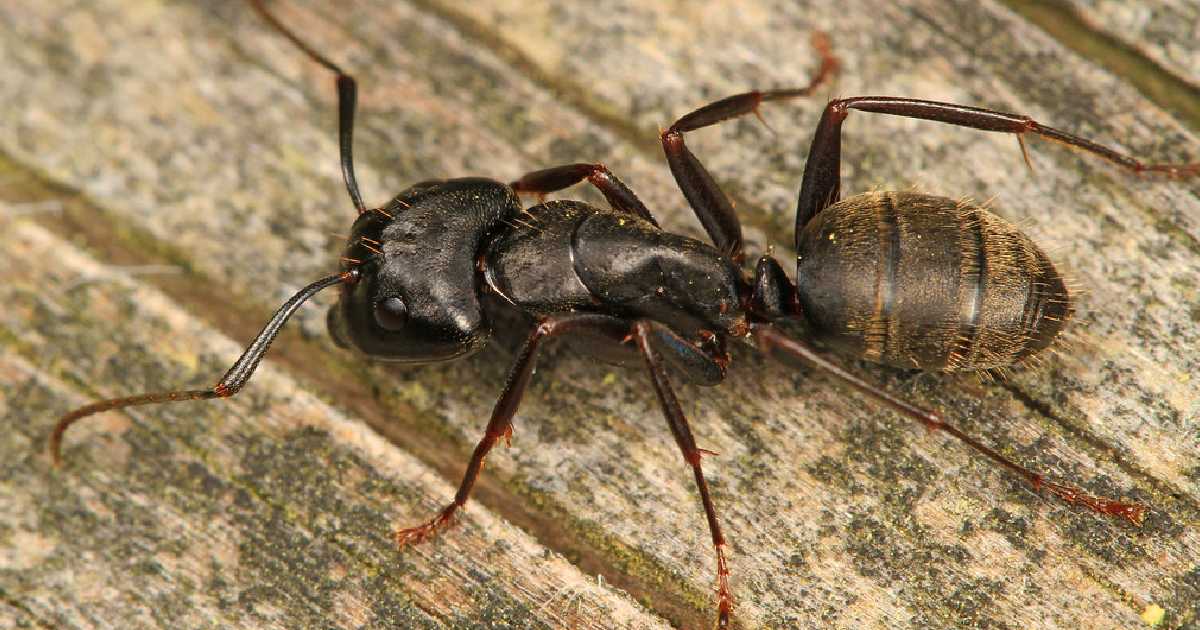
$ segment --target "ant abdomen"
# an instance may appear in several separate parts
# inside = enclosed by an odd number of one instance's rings
[[[829,206],[810,220],[798,236],[797,284],[802,312],[820,338],[843,351],[883,364],[928,370],[982,370],[1012,365],[1049,345],[1072,314],[1072,305],[1062,278],[1043,251],[1011,223],[969,202],[913,192],[876,192],[854,196]]]

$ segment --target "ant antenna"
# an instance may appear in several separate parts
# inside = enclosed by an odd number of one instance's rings
[[[250,0],[251,7],[274,29],[287,39],[309,58],[335,75],[338,98],[338,133],[340,160],[344,183],[355,207],[360,215],[368,211],[364,203],[356,180],[352,157],[352,144],[353,128],[357,97],[357,84],[354,78],[342,70],[339,66],[317,51],[281,22],[268,10],[262,0]]]
[[[198,390],[184,390],[150,393],[95,402],[71,411],[59,419],[49,439],[49,448],[55,467],[62,466],[61,446],[64,433],[73,424],[79,420],[101,412],[129,407],[149,404],[230,397],[237,393],[248,381],[284,324],[301,305],[319,292],[336,284],[352,284],[359,279],[359,271],[352,269],[341,273],[329,276],[308,285],[284,303],[215,386],[210,389]]]

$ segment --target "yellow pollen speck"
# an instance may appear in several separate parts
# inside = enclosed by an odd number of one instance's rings
[[[1161,624],[1165,616],[1165,610],[1156,604],[1148,604],[1140,615],[1142,620],[1148,625],[1153,627]]]

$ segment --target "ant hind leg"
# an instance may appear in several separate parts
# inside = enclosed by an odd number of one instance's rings
[[[942,102],[886,96],[860,96],[829,101],[819,122],[810,148],[798,200],[796,223],[796,237],[812,217],[840,198],[840,143],[841,125],[852,110],[926,120],[985,131],[1015,134],[1019,141],[1023,156],[1028,161],[1023,135],[1031,133],[1093,155],[1135,173],[1163,173],[1170,176],[1189,177],[1200,175],[1200,164],[1146,163],[1087,139],[1042,124],[1028,116]]]
[[[884,404],[903,416],[921,423],[928,429],[945,432],[985,455],[995,463],[1020,477],[1036,492],[1045,491],[1070,504],[1081,506],[1103,515],[1121,518],[1135,525],[1142,525],[1147,508],[1141,504],[1123,502],[1091,495],[1078,488],[1050,481],[1043,475],[1014,462],[946,421],[941,414],[915,406],[857,377],[821,356],[812,346],[782,333],[769,324],[755,324],[752,328],[752,335],[765,355],[778,350],[791,357],[798,358],[834,376],[846,384]]]
[[[692,209],[717,248],[738,262],[744,258],[743,245],[740,223],[731,202],[702,164],[687,148],[684,141],[684,133],[752,113],[758,116],[758,108],[764,102],[808,96],[838,71],[839,63],[832,53],[828,36],[819,32],[813,35],[813,46],[821,59],[820,67],[807,86],[799,88],[755,91],[730,96],[711,103],[682,116],[669,128],[661,133],[661,141],[671,172]]]

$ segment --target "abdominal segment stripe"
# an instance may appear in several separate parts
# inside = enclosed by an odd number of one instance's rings
[[[876,295],[874,311],[865,331],[865,358],[878,361],[889,354],[888,344],[891,339],[892,317],[895,304],[895,289],[901,249],[898,216],[892,196],[886,194],[881,197],[882,203],[876,204],[879,245],[880,251],[879,262],[876,268]]]
[[[974,364],[973,350],[976,346],[980,327],[980,317],[986,293],[986,284],[988,265],[982,221],[975,207],[961,203],[956,214],[959,222],[960,270],[959,296],[960,328],[959,334],[945,364],[948,369],[962,369]]]

